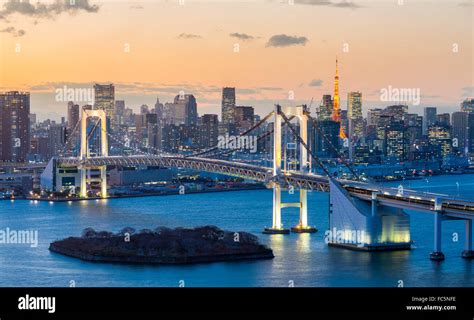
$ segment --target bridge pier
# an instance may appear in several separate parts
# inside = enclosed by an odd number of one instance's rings
[[[271,228],[265,228],[263,233],[270,234],[288,234],[290,230],[284,229],[281,223],[281,209],[287,207],[299,207],[300,211],[299,221],[297,225],[291,229],[291,231],[298,233],[312,233],[317,231],[316,228],[308,226],[307,207],[307,190],[300,188],[300,199],[299,203],[281,203],[281,186],[278,181],[275,181],[273,187],[273,224]],[[300,125],[299,135],[303,143],[307,145],[308,137],[307,139],[308,131],[307,127],[308,117],[305,106],[287,107],[282,107],[279,105],[275,105],[274,114],[273,156],[273,173],[274,177],[279,178],[282,173],[281,167],[282,157],[282,112],[286,115],[290,115],[298,118]],[[308,160],[308,154],[306,149],[301,143],[299,155],[299,171],[304,173],[310,164]]]
[[[473,252],[472,247],[473,233],[472,235],[473,230],[472,226],[473,222],[471,219],[467,219],[469,220],[465,220],[465,247],[463,252],[462,253],[462,257],[466,259],[473,259],[474,257],[474,250]]]
[[[95,117],[99,118],[101,131],[100,136],[101,156],[108,156],[107,122],[106,113],[102,110],[89,110],[83,109],[81,117],[81,129],[80,152],[79,158],[82,159],[90,158],[89,139],[87,132],[87,122],[88,118]],[[101,189],[100,194],[101,198],[107,198],[107,186],[106,165],[95,167],[90,167],[80,166],[79,170],[80,172],[80,196],[87,199],[87,181],[90,180],[90,170],[94,168],[100,170],[100,185]]]
[[[83,198],[87,198],[87,169],[83,167],[81,167],[79,168],[80,176],[80,196]]]
[[[443,218],[442,213],[439,211],[435,213],[434,218],[434,251],[430,253],[430,259],[433,260],[437,261],[441,261],[445,259],[445,255],[442,252],[441,246],[442,242],[442,222]],[[436,199],[435,206],[440,208],[441,204],[438,205],[438,199]]]
[[[297,233],[314,233],[318,231],[315,227],[309,226],[308,225],[308,220],[307,216],[308,212],[307,203],[307,190],[305,189],[300,189],[300,215],[299,222],[296,226],[291,228],[291,231]]]
[[[273,187],[273,220],[272,227],[270,228],[265,228],[263,232],[265,234],[289,234],[289,229],[287,229],[283,228],[281,221],[281,189],[280,185],[276,184]]]
[[[105,198],[108,196],[107,191],[107,171],[106,173],[107,166],[101,166],[100,169],[101,188],[101,198]]]

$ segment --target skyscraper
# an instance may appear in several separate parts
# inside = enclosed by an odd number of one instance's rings
[[[455,141],[453,141],[453,146],[459,151],[463,153],[468,153],[468,113],[460,111],[461,112],[454,112],[452,115],[451,120],[452,132],[452,136]]]
[[[338,65],[338,61],[336,58],[336,71],[334,81],[334,88],[333,107],[332,120],[339,123],[341,122],[340,100],[339,95],[339,86]],[[339,133],[340,138],[346,138],[346,135],[344,131],[342,126],[340,126],[340,135]]]
[[[427,135],[429,126],[430,126],[436,123],[437,119],[437,108],[435,107],[426,107],[424,108],[423,127],[423,134]]]
[[[200,119],[198,128],[199,134],[200,147],[204,149],[208,148],[213,147],[217,145],[218,139],[218,116],[215,114],[204,114]]]
[[[319,109],[318,116],[318,120],[332,120],[333,104],[331,95],[325,94],[327,95],[323,95]]]
[[[449,126],[450,124],[450,114],[448,113],[437,114],[437,123],[442,125]]]
[[[30,143],[30,122],[29,118],[30,110],[30,94],[26,92],[11,91],[0,94],[0,160],[5,161],[22,162],[26,161]]]
[[[348,94],[347,105],[349,125],[349,137],[352,139],[357,139],[362,137],[364,126],[362,112],[362,94],[359,92],[349,92]]]
[[[235,88],[229,87],[224,87],[223,89],[222,100],[222,122],[225,124],[229,124],[234,123],[235,111],[236,98],[235,97]]]
[[[115,103],[114,115],[115,121],[114,121],[116,125],[120,125],[124,123],[125,104],[125,101],[123,100],[116,100]]]
[[[428,131],[428,139],[430,145],[436,146],[441,148],[441,156],[444,157],[452,151],[452,142],[450,130],[449,125],[434,124],[434,125],[429,126]]]
[[[391,123],[385,127],[385,141],[386,155],[389,157],[394,157],[399,161],[403,161],[408,158],[409,138],[406,130],[402,121],[396,121]]]
[[[331,120],[325,120],[321,121],[317,121],[315,125],[317,126],[315,132],[314,142],[316,151],[319,156],[325,158],[337,158],[339,150],[339,135],[341,131],[340,129],[341,123]]]
[[[115,92],[114,85],[112,84],[103,85],[99,84],[94,85],[95,98],[94,105],[94,109],[103,110],[105,111],[108,118],[113,120],[115,103]]]
[[[235,123],[237,128],[241,133],[249,129],[253,126],[254,122],[254,108],[250,106],[236,106],[235,109]]]
[[[461,111],[467,112],[469,113],[473,113],[474,111],[474,99],[472,98],[470,99],[465,99],[461,104]]]
[[[70,101],[68,102],[67,111],[67,122],[68,122],[67,126],[68,130],[72,131],[76,126],[76,125],[79,121],[80,115],[79,111],[80,109],[78,104],[74,104],[74,102]]]

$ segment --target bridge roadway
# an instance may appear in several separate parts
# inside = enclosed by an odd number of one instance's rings
[[[183,168],[216,173],[258,181],[269,185],[277,181],[283,187],[294,186],[292,187],[325,192],[329,191],[329,179],[325,176],[310,173],[290,172],[284,172],[281,177],[274,177],[272,169],[265,167],[231,161],[192,157],[170,156],[119,156],[97,157],[84,159],[72,158],[56,158],[56,164],[63,167],[95,167],[107,165],[125,166],[142,165]],[[443,213],[454,218],[472,218],[474,214],[474,201],[457,199],[451,197],[447,195],[429,193],[405,189],[402,193],[396,188],[388,188],[366,183],[343,180],[337,180],[352,196],[364,200],[371,201],[375,199],[381,204],[404,209],[434,213],[438,212],[440,207]]]

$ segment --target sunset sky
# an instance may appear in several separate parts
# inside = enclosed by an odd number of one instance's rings
[[[40,5],[33,1],[29,4],[0,0],[0,90],[26,90],[31,92],[31,112],[37,113],[39,119],[66,116],[66,103],[55,101],[55,89],[66,85],[70,87],[92,87],[93,83],[115,83],[117,99],[125,99],[127,107],[136,109],[142,104],[153,105],[158,96],[162,102],[170,101],[181,89],[196,96],[199,114],[220,112],[221,87],[237,86],[237,104],[255,106],[257,113],[264,114],[275,102],[285,105],[307,103],[314,97],[314,105],[318,104],[323,94],[332,92],[336,55],[340,63],[341,107],[345,108],[347,91],[362,91],[365,110],[390,104],[380,101],[380,90],[389,86],[401,88],[421,88],[421,105],[410,107],[409,111],[421,113],[424,106],[437,106],[442,111],[458,111],[461,100],[474,96],[473,43],[473,1],[459,0],[425,1],[405,0],[401,6],[397,0],[365,1],[294,0],[294,6],[289,0],[205,1],[185,0],[182,6],[179,0],[159,1],[113,1],[77,0],[74,8],[62,0],[40,1]],[[288,100],[288,91],[294,91],[295,101]],[[233,52],[237,44],[241,51]]]

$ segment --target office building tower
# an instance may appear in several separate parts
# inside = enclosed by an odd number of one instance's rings
[[[235,88],[229,87],[225,87],[223,88],[222,97],[222,104],[221,108],[222,114],[222,123],[225,124],[234,123],[235,115],[235,107],[236,103]]]
[[[29,117],[30,113],[30,94],[27,92],[9,91],[11,92],[0,93],[0,161],[25,162],[29,151],[30,143],[30,121]]]
[[[314,141],[316,151],[319,156],[325,158],[337,158],[340,146],[340,139],[339,139],[341,128],[340,130],[341,123],[336,121],[330,120],[325,120],[321,121],[317,121],[316,126]]]
[[[465,99],[461,104],[461,111],[469,113],[473,113],[474,111],[474,99],[472,98],[467,98],[469,99]]]
[[[440,149],[440,154],[443,158],[452,151],[452,140],[449,126],[438,124],[434,124],[428,127],[428,140],[430,145],[434,146],[438,146]]]
[[[186,125],[197,125],[197,104],[196,100],[194,96],[189,94],[184,95],[177,95],[175,98],[173,103],[166,103],[163,109],[163,117],[166,124],[170,124],[179,125],[183,124]]]
[[[94,109],[101,110],[105,110],[106,116],[110,119],[114,119],[115,99],[115,89],[113,84],[108,84],[104,85],[98,84],[94,84],[94,98],[95,96],[94,105]]]
[[[347,102],[347,115],[349,123],[349,130],[348,130],[350,138],[356,140],[361,138],[363,134],[364,124],[362,113],[362,94],[359,92],[349,92]]]
[[[450,124],[450,114],[448,113],[442,113],[444,114],[439,114],[437,115],[437,119],[436,123],[440,124],[444,126],[449,126]]]
[[[325,120],[332,120],[333,104],[331,95],[325,94],[327,95],[323,95],[318,114],[318,120],[322,121]]]
[[[67,106],[67,129],[71,131],[75,128],[79,121],[80,115],[80,108],[78,104],[74,104],[74,102],[70,101]]]
[[[200,119],[198,127],[199,133],[199,140],[200,140],[199,144],[201,148],[205,149],[213,147],[217,145],[218,141],[218,125],[219,127],[218,115],[214,114],[204,114]]]
[[[385,131],[385,153],[387,157],[394,158],[399,161],[404,161],[408,158],[409,144],[409,138],[403,122],[399,121],[394,122],[386,126]]]
[[[428,131],[429,126],[430,126],[436,123],[437,119],[437,108],[435,107],[426,107],[424,108],[423,125],[423,134],[426,135]]]
[[[247,130],[251,128],[254,124],[254,108],[250,106],[236,106],[235,109],[235,124],[239,133],[245,132]]]
[[[452,134],[453,142],[453,146],[457,151],[462,153],[467,154],[468,150],[468,130],[470,129],[468,126],[468,119],[469,113],[460,111],[452,114],[451,120]]]

